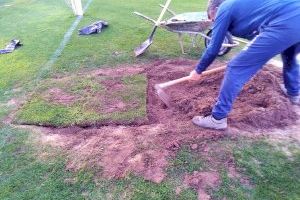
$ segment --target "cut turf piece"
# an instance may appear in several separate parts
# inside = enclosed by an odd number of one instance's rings
[[[19,124],[25,124],[57,127],[78,126],[86,127],[89,126],[115,125],[139,125],[147,122],[146,111],[146,92],[147,86],[146,75],[138,73],[138,70],[125,70],[121,73],[117,73],[113,75],[107,72],[110,70],[101,70],[86,72],[75,75],[48,80],[44,82],[18,112],[15,122]]]

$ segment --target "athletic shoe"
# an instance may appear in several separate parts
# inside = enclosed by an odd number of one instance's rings
[[[192,120],[192,122],[196,125],[200,127],[214,129],[218,130],[222,130],[227,128],[227,118],[226,118],[219,120],[213,118],[212,115],[210,115],[206,117],[199,116],[195,116]]]

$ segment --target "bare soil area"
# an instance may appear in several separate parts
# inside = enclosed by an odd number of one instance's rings
[[[279,87],[281,80],[281,73],[274,66],[267,66],[260,72],[246,85],[236,101],[232,112],[229,117],[229,122],[231,126],[244,130],[250,130],[280,128],[292,124],[298,117],[291,104],[287,98],[282,93]],[[167,116],[167,120],[173,117],[172,121],[187,121],[196,115],[206,115],[210,114],[213,106],[217,99],[224,74],[224,72],[219,72],[212,75],[204,77],[202,80],[198,81],[184,83],[170,87],[165,92],[170,95],[172,109],[170,110],[171,114]],[[154,84],[161,82],[178,78],[188,74],[193,68],[195,63],[185,63],[181,60],[177,61],[169,61],[162,63],[154,64],[153,67],[147,69],[149,82],[148,99],[148,109],[150,116],[160,122],[167,115],[163,105],[157,97],[152,89]],[[221,67],[225,63],[216,62],[213,67]]]
[[[229,117],[230,128],[225,131],[216,131],[204,129],[194,126],[190,120],[195,115],[205,115],[209,114],[213,105],[216,100],[224,72],[217,73],[198,82],[187,82],[170,88],[166,91],[172,100],[172,108],[167,108],[155,94],[154,84],[182,77],[188,74],[193,68],[196,63],[195,61],[179,59],[181,60],[161,60],[138,66],[136,70],[132,68],[121,68],[116,70],[117,74],[134,72],[135,73],[146,73],[148,78],[147,105],[148,123],[138,126],[127,126],[113,125],[96,128],[88,128],[72,127],[59,129],[53,128],[44,129],[40,141],[45,144],[63,147],[69,154],[67,169],[72,170],[77,170],[88,166],[98,170],[100,175],[108,179],[125,177],[130,174],[141,176],[148,180],[159,183],[165,179],[169,158],[175,155],[177,150],[184,144],[190,144],[192,149],[202,148],[192,141],[215,141],[225,137],[235,137],[246,132],[250,135],[257,130],[271,130],[277,128],[284,128],[297,120],[298,116],[290,102],[284,96],[279,88],[281,73],[271,66],[267,66],[247,84],[234,105],[233,111]],[[184,184],[199,191],[199,195],[206,199],[205,187],[215,187],[219,181],[219,175],[215,172],[206,172],[196,172],[185,177]],[[111,70],[100,70],[91,73],[98,75],[103,74],[111,74],[115,73]],[[236,174],[234,165],[228,164],[232,174]],[[216,62],[213,67],[221,66],[225,63]],[[232,163],[232,157],[223,162]],[[72,97],[67,97],[65,101],[72,101]],[[124,107],[117,103],[116,107]],[[254,133],[253,137],[261,136]],[[205,151],[205,144],[202,151]]]

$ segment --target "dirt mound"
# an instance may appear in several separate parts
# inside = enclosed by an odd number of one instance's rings
[[[279,82],[281,82],[281,73],[272,66],[266,66],[263,70],[256,75],[244,88],[234,104],[233,110],[229,116],[229,124],[233,127],[246,130],[261,129],[269,129],[279,127],[283,127],[291,124],[298,118],[290,102],[281,92],[279,86]],[[191,119],[194,115],[206,115],[210,114],[213,106],[217,99],[224,72],[219,72],[206,77],[199,81],[184,83],[170,87],[164,91],[170,96],[172,108],[172,115],[168,115],[167,118],[171,117],[174,120],[186,121]],[[168,61],[147,69],[150,88],[148,98],[148,109],[151,116],[159,121],[166,116],[166,112],[162,103],[158,102],[155,92],[151,88],[156,83],[174,79],[187,75],[192,70],[194,65],[185,65],[181,62]],[[219,67],[225,64],[216,62],[212,67]],[[178,65],[177,63],[183,64]]]

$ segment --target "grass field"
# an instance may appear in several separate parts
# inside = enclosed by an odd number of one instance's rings
[[[177,40],[177,36],[164,30],[159,30],[155,36],[155,41],[147,53],[142,58],[134,58],[133,49],[148,37],[153,26],[131,14],[135,10],[156,18],[159,14],[158,4],[164,2],[156,0],[112,0],[108,1],[100,0],[92,1],[85,14],[58,57],[54,59],[55,51],[59,48],[64,36],[76,19],[63,0],[1,0],[0,5],[0,46],[4,47],[13,38],[20,39],[24,45],[13,53],[0,56],[0,199],[111,199],[160,200],[175,199],[188,200],[197,199],[197,189],[189,187],[180,188],[180,194],[175,194],[186,174],[213,169],[221,174],[219,186],[206,189],[212,199],[278,199],[295,200],[300,199],[300,147],[298,141],[275,141],[241,138],[233,140],[227,138],[211,142],[210,147],[224,149],[224,152],[212,151],[210,156],[216,159],[214,164],[202,152],[190,148],[190,144],[183,145],[168,161],[167,178],[160,184],[153,183],[135,175],[129,175],[122,179],[106,179],[98,175],[97,169],[84,168],[78,171],[70,171],[66,169],[68,155],[61,148],[41,144],[38,139],[40,135],[35,130],[4,122],[19,105],[19,101],[25,103],[14,120],[18,123],[60,126],[84,125],[88,122],[92,125],[103,120],[117,120],[144,118],[146,114],[146,78],[144,74],[114,78],[125,86],[121,93],[104,93],[106,86],[91,77],[84,76],[85,70],[95,70],[106,68],[115,68],[120,64],[144,63],[152,60],[181,57],[197,59],[203,50],[203,45],[188,50],[188,55],[182,55]],[[97,99],[101,94],[111,100],[119,98],[125,103],[137,98],[136,106],[120,113],[108,115],[100,115],[92,109],[88,110],[89,102],[93,102],[92,106],[102,108]],[[110,25],[102,34],[84,37],[77,35],[77,29],[99,19],[107,20]],[[174,0],[171,7],[177,12],[192,11],[205,11],[207,1],[201,0],[181,1]],[[59,88],[71,95],[77,96],[75,101],[66,105],[54,103],[46,97],[50,88]],[[231,177],[226,164],[221,162],[228,156],[233,156],[233,162],[241,177]],[[83,5],[89,1],[84,0]],[[190,40],[185,38],[186,43]]]
[[[117,63],[132,62],[138,61],[133,56],[133,49],[142,41],[147,38],[152,26],[132,14],[135,9],[155,18],[159,13],[158,4],[162,2],[152,0],[147,2],[146,8],[143,1],[114,1],[104,2],[100,1],[93,3],[88,9],[84,18],[79,24],[62,54],[54,65],[52,72],[58,73],[75,70],[81,68],[99,67],[105,65],[113,65]],[[13,38],[19,38],[24,44],[22,50],[14,52],[14,54],[2,56],[0,60],[1,68],[1,74],[0,85],[2,97],[5,92],[17,87],[24,87],[32,82],[36,77],[40,71],[44,69],[46,64],[62,40],[65,33],[69,28],[75,19],[71,11],[65,4],[63,0],[51,1],[32,1],[15,0],[1,3],[2,6],[7,5],[12,5],[8,7],[1,7],[1,36],[0,43],[2,47]],[[159,31],[156,36],[156,41],[151,48],[151,53],[141,59],[143,61],[151,58],[177,57],[180,51],[176,36],[165,31]],[[81,27],[89,24],[98,19],[107,20],[110,24],[110,28],[105,30],[105,34],[96,35],[89,37],[78,36],[76,30]],[[204,10],[206,3],[196,1],[192,1],[188,4],[181,5],[179,1],[174,1],[173,6],[175,10],[182,11],[186,10],[190,11]],[[15,21],[11,22],[12,17]]]

